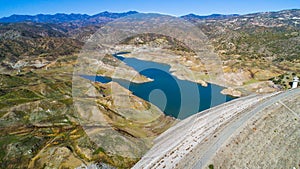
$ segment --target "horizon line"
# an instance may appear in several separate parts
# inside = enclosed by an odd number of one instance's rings
[[[152,11],[144,11],[132,10],[116,12],[117,11],[104,11],[97,13],[92,14],[84,13],[77,13],[73,12],[69,13],[60,12],[54,13],[45,13],[27,14],[17,14],[17,13],[9,15],[10,16],[0,16],[0,19],[10,17],[15,15],[22,16],[29,16],[46,15],[53,15],[60,14],[73,15],[71,14],[84,15],[93,16],[98,14],[107,12],[110,13],[119,13],[117,14],[124,13],[132,12],[145,13],[153,13],[162,14],[179,17],[188,15],[193,14],[199,16],[208,16],[217,14],[220,15],[244,15],[260,13],[276,12],[292,10],[300,10],[300,8],[292,8],[288,9],[277,10],[263,11],[255,11],[247,13],[226,13],[228,12],[222,13],[214,13],[204,14],[190,13],[179,15],[171,14],[162,12]]]

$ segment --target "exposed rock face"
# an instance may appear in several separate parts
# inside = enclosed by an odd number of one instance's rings
[[[228,89],[224,89],[220,92],[223,94],[232,96],[237,97],[241,97],[242,93],[240,91],[236,90],[235,90],[232,88],[226,88]]]
[[[251,78],[250,72],[248,71],[242,70],[244,69],[237,70],[235,71],[228,67],[225,67],[223,68],[224,72],[224,77],[226,80],[226,81],[229,85],[238,86],[243,86],[245,82],[249,81]]]
[[[37,168],[41,168],[45,166],[49,167],[50,168],[74,168],[82,164],[82,160],[74,155],[68,148],[64,147],[57,147],[53,148],[50,148],[46,150],[42,150],[39,154],[38,159],[34,161],[34,160],[29,164],[28,168],[32,169]]]
[[[258,82],[246,85],[245,86],[244,88],[250,91],[258,93],[269,93],[273,92],[278,91],[278,87],[277,89],[276,87],[272,81],[261,81],[263,82]]]

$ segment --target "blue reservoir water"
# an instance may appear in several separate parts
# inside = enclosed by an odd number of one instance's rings
[[[188,117],[194,114],[204,110],[234,99],[233,97],[227,96],[220,93],[223,87],[216,85],[212,84],[208,84],[208,86],[204,87],[197,83],[191,81],[185,80],[181,80],[171,74],[169,65],[158,63],[156,62],[140,60],[135,58],[126,58],[122,57],[120,53],[113,56],[125,63],[129,66],[133,68],[141,74],[149,78],[153,79],[153,81],[144,83],[136,83],[120,79],[113,79],[108,77],[98,76],[89,76],[83,75],[83,77],[89,79],[93,81],[97,81],[103,83],[107,83],[111,81],[117,82],[122,86],[130,90],[135,95],[145,100],[150,102],[155,105],[163,111],[166,115],[174,117],[179,119],[183,119]]]

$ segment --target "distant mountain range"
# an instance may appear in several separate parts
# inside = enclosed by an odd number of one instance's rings
[[[138,13],[139,12],[133,11],[132,11],[121,13],[113,13],[105,11],[98,14],[93,15],[81,14],[69,14],[59,13],[52,15],[48,14],[28,15],[10,15],[12,16],[0,18],[0,22],[3,23],[7,23],[26,22],[47,23],[60,23],[73,22],[96,23],[102,23],[106,21],[111,21],[111,20]],[[181,18],[188,19],[194,18],[199,19],[222,19],[234,17],[239,16],[238,14],[232,14],[228,15],[216,14],[201,16],[194,14],[189,14],[187,15],[181,16]]]
[[[181,16],[181,18],[188,19],[225,19],[234,17],[241,16],[238,14],[231,14],[227,15],[219,14],[215,14],[203,16],[198,15],[194,14],[189,14],[187,15]]]
[[[232,55],[241,56],[241,58],[268,58],[275,61],[280,60],[294,60],[299,58],[299,49],[300,9],[293,9],[274,12],[263,12],[243,15],[233,14],[228,15],[216,14],[201,16],[193,14],[184,15],[180,17],[197,25],[210,39],[216,49],[223,52],[225,56]],[[116,19],[138,13],[137,11],[130,11],[122,13],[113,13],[105,11],[95,15],[79,14],[62,14],[62,13],[51,15],[47,14],[29,15],[13,15],[8,17],[0,18],[0,46],[2,50],[0,52],[0,59],[9,58],[14,60],[22,55],[28,56],[49,53],[53,56],[52,49],[56,48],[59,51],[57,47],[61,44],[68,45],[62,48],[60,53],[68,54],[80,49],[81,44],[103,25]],[[65,48],[70,48],[69,52],[65,53]],[[53,43],[53,45],[47,46],[48,43]],[[233,44],[236,46],[231,46],[227,44]]]
[[[6,17],[0,18],[0,22],[5,23],[27,22],[46,23],[56,23],[77,22],[81,22],[83,21],[87,23],[87,22],[94,23],[100,23],[129,15],[139,13],[135,11],[131,11],[122,13],[113,13],[105,11],[101,13],[93,15],[81,14],[69,14],[59,13],[52,15],[48,14],[28,15],[12,15],[8,17]]]
[[[106,163],[117,168],[130,168],[138,159],[133,157],[151,146],[150,141],[178,121],[170,117],[160,116],[151,104],[131,94],[129,101],[135,104],[125,109],[119,107],[126,105],[122,100],[129,100],[126,95],[118,95],[119,102],[114,102],[111,86],[116,84],[91,83],[82,89],[77,98],[72,98],[74,93],[73,86],[81,83],[85,85],[84,78],[73,84],[73,71],[80,63],[77,59],[87,41],[105,24],[118,18],[138,13],[133,11],[122,13],[103,12],[95,15],[78,14],[31,15],[14,15],[0,19],[0,148],[0,168],[12,169],[17,168],[65,168],[75,168],[82,163]],[[271,92],[280,88],[291,88],[290,83],[295,75],[300,76],[300,9],[272,12],[265,12],[242,15],[226,15],[216,14],[205,16],[191,14],[180,17],[190,22],[208,37],[204,39],[214,50],[222,61],[222,68],[228,89],[227,94],[241,93],[245,94]],[[210,71],[214,72],[220,68],[212,64],[202,66],[201,59],[192,56],[187,44],[174,38],[158,34],[146,33],[123,39],[119,45],[129,45],[138,52],[152,55],[153,47],[167,50],[168,57],[156,57],[155,62],[166,63],[168,58],[173,58],[169,63],[181,65],[190,72],[204,73],[193,77],[199,82],[208,80],[213,82],[218,76],[206,73]],[[120,66],[121,62],[109,54],[95,63],[94,57],[83,61],[87,64],[96,65],[85,68],[91,72],[97,67],[97,74],[111,77],[118,70],[126,78],[132,75],[140,75],[125,65]],[[95,122],[95,110],[89,111],[88,106],[99,109],[101,116],[109,123],[110,129]],[[91,138],[105,140],[104,145],[112,148],[104,149],[102,145],[96,143]],[[85,123],[91,134],[95,134],[90,137],[86,133],[81,121]],[[130,151],[126,154],[118,155],[119,148]],[[298,126],[285,125],[293,132]],[[287,105],[292,107],[292,102],[297,106],[297,101],[289,100]],[[277,138],[281,132],[272,132],[269,134]],[[147,136],[147,143],[139,141],[141,137]],[[91,90],[86,88],[92,84],[95,88]],[[96,49],[102,44],[89,46]],[[164,29],[172,31],[173,27],[166,27]],[[293,115],[288,121],[294,122]],[[297,150],[289,146],[293,150],[290,154]],[[141,120],[135,124],[136,119]],[[255,132],[264,130],[259,129]],[[207,56],[211,55],[210,51]]]

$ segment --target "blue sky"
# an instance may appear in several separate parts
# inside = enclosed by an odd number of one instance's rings
[[[104,11],[119,12],[123,12],[131,10],[135,10],[141,12],[156,12],[178,16],[193,13],[201,15],[206,15],[215,13],[228,14],[234,14],[232,13],[243,14],[257,12],[272,11],[276,11],[284,9],[300,9],[300,0],[250,0],[246,1],[242,0],[0,0],[0,17],[9,16],[13,14],[28,14],[32,15],[41,13],[45,14],[64,13],[78,13],[95,14]]]

